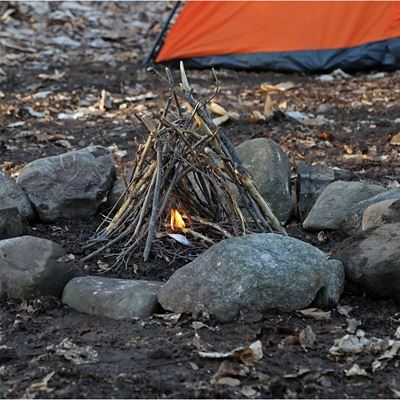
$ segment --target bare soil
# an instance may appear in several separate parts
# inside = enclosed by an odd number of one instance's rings
[[[397,398],[400,392],[399,357],[389,361],[383,370],[371,371],[372,355],[363,354],[335,359],[328,351],[336,339],[346,334],[347,318],[334,309],[330,319],[321,321],[291,313],[276,315],[265,314],[247,315],[230,324],[219,324],[212,320],[202,321],[209,327],[193,328],[194,317],[184,315],[176,322],[157,316],[143,320],[119,321],[76,313],[53,298],[42,298],[20,303],[4,299],[0,304],[0,398],[235,398],[252,397],[275,398]],[[291,158],[294,178],[296,161],[317,162],[350,170],[365,178],[390,186],[400,185],[399,147],[389,143],[400,127],[394,120],[400,117],[400,73],[392,72],[375,76],[376,71],[358,73],[346,79],[323,82],[310,75],[219,70],[221,89],[216,101],[228,110],[238,112],[241,119],[228,121],[222,128],[235,145],[255,137],[271,138],[278,142]],[[0,167],[15,177],[24,164],[36,159],[95,144],[113,148],[118,167],[129,167],[144,133],[132,117],[133,112],[160,109],[165,99],[165,90],[138,66],[146,51],[137,49],[138,57],[132,61],[88,61],[71,56],[54,61],[48,59],[45,66],[30,60],[1,66],[8,78],[0,84]],[[345,292],[340,304],[351,306],[350,316],[362,321],[361,327],[368,335],[383,338],[392,337],[400,321],[399,306],[388,301],[355,296]],[[81,246],[91,236],[101,220],[101,215],[87,220],[65,221],[50,225],[37,222],[27,228],[27,233],[56,241],[79,261],[85,254]],[[257,339],[262,340],[264,359],[246,369],[236,361],[232,362],[230,377],[240,380],[230,384],[215,384],[212,379],[222,361],[199,358],[198,349],[222,351],[249,344]],[[121,276],[125,278],[165,280],[182,265],[175,263],[171,265],[162,260],[152,260],[146,264],[139,261],[128,270],[106,272],[105,276]],[[80,346],[91,345],[98,353],[97,363],[77,365],[54,352],[51,348],[59,343],[67,337]],[[276,112],[273,118],[254,122],[253,110],[263,111],[266,94],[259,88],[264,81],[272,84],[289,81],[297,85],[293,89],[271,94],[274,108],[284,112]],[[329,253],[341,239],[337,234],[316,235],[304,232],[299,222],[294,219],[288,226],[289,234],[319,247]],[[102,90],[107,90],[108,103],[105,112],[97,112],[75,120],[60,119],[59,114],[91,106],[95,109]],[[283,114],[287,108],[323,116],[331,122],[321,126],[301,124]],[[211,71],[190,71],[189,75],[195,86],[206,96],[213,91]],[[308,324],[316,335],[316,344],[306,349],[299,344],[299,333]],[[100,266],[111,262],[101,257],[81,267],[91,274],[104,273]],[[368,376],[346,377],[345,371],[355,363],[367,370]],[[45,113],[43,117],[32,116],[32,111]],[[42,379],[54,372],[45,385]],[[36,94],[49,91],[45,97]],[[42,74],[53,75],[49,80]]]

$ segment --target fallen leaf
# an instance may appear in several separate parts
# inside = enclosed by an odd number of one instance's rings
[[[56,69],[54,73],[52,74],[40,74],[37,76],[41,79],[46,80],[60,80],[63,76],[64,78],[65,72],[60,72]]]
[[[98,355],[97,351],[90,346],[79,346],[73,342],[68,338],[64,338],[60,343],[55,346],[53,345],[47,347],[48,350],[53,350],[54,348],[56,354],[62,356],[66,359],[78,365],[84,364],[93,363],[98,361]]]
[[[231,351],[227,352],[207,352],[199,351],[198,354],[203,358],[217,359],[232,358],[239,358],[244,364],[249,365],[253,364],[254,362],[258,361],[263,357],[262,346],[261,341],[257,340],[250,345],[246,347],[240,347],[236,348]]]
[[[352,307],[347,305],[342,306],[338,304],[336,308],[339,314],[344,316],[349,317],[349,314],[352,309],[353,309]]]
[[[260,88],[262,92],[281,92],[289,90],[294,88],[295,84],[293,82],[287,81],[288,82],[284,82],[277,84],[273,85],[268,83],[265,83],[261,84]]]
[[[390,139],[390,144],[393,145],[400,145],[400,133],[395,134],[397,135],[392,136],[391,141]]]
[[[305,113],[297,111],[285,111],[285,114],[289,117],[302,124],[308,126],[321,126],[330,123],[334,122],[332,121],[327,119],[323,116],[322,115],[314,116],[313,114],[309,113]]]
[[[216,380],[214,383],[220,385],[225,385],[233,387],[239,386],[241,383],[242,382],[238,379],[229,377],[224,377]]]
[[[223,377],[243,377],[249,374],[249,368],[246,366],[237,362],[237,361],[224,360],[221,364],[217,372],[214,374],[213,378],[216,379]]]
[[[304,316],[316,319],[317,320],[329,320],[331,317],[331,312],[329,311],[324,311],[320,309],[316,308],[310,308],[306,309],[300,310],[297,312]]]
[[[228,112],[228,111],[217,103],[213,102],[211,102],[208,106],[209,110],[218,115],[223,116],[229,113]]]
[[[376,358],[376,360],[380,361],[384,360],[391,359],[396,356],[400,349],[400,341],[392,341],[392,344],[391,344],[389,349],[385,351],[382,355]]]
[[[396,339],[400,339],[400,326],[398,327],[397,328],[394,337],[395,335]]]
[[[265,115],[263,115],[260,111],[256,110],[253,110],[250,117],[250,122],[256,122],[265,121],[266,119]]]
[[[324,131],[320,131],[318,135],[319,138],[324,140],[328,140],[331,141],[335,139],[335,136],[331,133]]]
[[[241,393],[246,397],[251,398],[255,398],[258,394],[258,392],[254,389],[249,386],[246,386],[241,389]]]
[[[263,112],[265,117],[268,118],[272,117],[272,116],[274,112],[273,108],[273,104],[272,99],[270,95],[267,95],[265,100]]]
[[[283,377],[288,379],[297,378],[303,376],[311,371],[311,369],[302,367],[300,367],[297,371],[297,372],[290,374],[283,375]]]
[[[359,326],[361,325],[361,321],[354,319],[347,319],[348,327],[347,325],[346,331],[349,333],[354,334]]]
[[[36,118],[42,118],[44,117],[46,113],[44,112],[39,112],[34,110],[33,108],[29,107],[28,108],[28,113],[32,116]]]
[[[299,341],[302,347],[305,349],[308,347],[312,347],[315,342],[316,338],[315,334],[312,329],[311,326],[307,325],[306,328],[302,329],[299,334]]]
[[[344,370],[345,374],[347,377],[356,376],[368,376],[368,374],[365,369],[360,368],[360,366],[359,365],[355,363],[350,369],[346,370],[346,369]]]
[[[40,391],[45,391],[48,393],[52,392],[54,390],[48,388],[48,383],[55,373],[55,371],[51,372],[45,376],[41,382],[34,383],[29,386],[26,390],[27,394],[28,392],[29,397],[31,397],[33,393]]]
[[[349,146],[345,144],[343,146],[345,150],[348,155],[352,155],[354,151],[353,151],[352,147]]]
[[[7,127],[12,128],[20,127],[24,125],[25,123],[25,121],[17,121],[19,122],[12,123],[7,125]]]
[[[199,367],[193,362],[189,362],[189,364],[194,371],[198,371],[199,369]]]

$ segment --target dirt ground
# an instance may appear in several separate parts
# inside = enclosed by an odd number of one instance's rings
[[[332,356],[329,351],[335,340],[346,334],[347,317],[335,309],[327,320],[308,318],[297,313],[247,315],[231,324],[218,324],[212,320],[202,320],[204,327],[189,315],[176,319],[167,315],[158,315],[144,320],[118,321],[73,312],[52,297],[17,303],[4,299],[0,304],[0,398],[7,398],[379,398],[400,398],[399,357],[388,361],[383,369],[372,370],[373,355],[364,353],[343,357]],[[15,177],[25,164],[40,157],[55,155],[92,144],[103,145],[112,149],[119,167],[129,167],[144,133],[132,116],[136,112],[161,109],[166,97],[166,90],[139,66],[160,28],[159,17],[166,14],[170,5],[157,3],[159,13],[143,3],[87,3],[92,9],[126,25],[116,27],[90,18],[90,10],[62,9],[62,3],[52,3],[48,12],[64,11],[63,23],[35,13],[30,3],[0,3],[0,16],[13,9],[11,17],[1,18],[0,69],[0,168]],[[400,186],[400,148],[393,139],[400,129],[400,72],[369,71],[322,82],[319,75],[309,75],[219,70],[220,92],[215,101],[230,112],[237,112],[240,119],[227,121],[221,128],[235,145],[255,137],[273,138],[291,158],[294,178],[296,162],[300,160],[348,169],[367,179],[392,187]],[[345,291],[340,306],[351,306],[350,317],[361,321],[361,327],[368,337],[392,338],[400,322],[399,306],[391,302],[351,295]],[[79,261],[85,253],[81,248],[102,220],[99,215],[87,220],[65,221],[50,225],[37,222],[27,228],[27,233],[56,241]],[[219,381],[215,376],[223,361],[201,358],[197,351],[228,351],[238,346],[245,346],[261,339],[264,357],[249,368],[235,359],[223,370],[230,379]],[[106,272],[105,276],[121,276],[127,278],[165,280],[181,265],[152,260],[129,270]],[[90,346],[99,354],[95,362],[78,364],[59,355],[54,349],[66,337],[79,346]],[[329,253],[341,239],[338,234],[328,234],[324,237],[304,232],[299,222],[293,219],[288,227],[289,234],[318,246]],[[51,40],[55,34],[77,40],[91,30],[108,46],[91,47],[83,40],[80,46],[56,46]],[[211,71],[190,71],[189,75],[196,89],[206,96],[214,91]],[[299,123],[285,114],[288,109],[325,117],[323,124],[312,119],[306,123]],[[299,333],[308,325],[316,335],[315,343],[306,349],[300,344]],[[101,266],[110,262],[101,258],[80,266],[93,275],[102,273]],[[293,89],[271,92],[261,88],[263,83],[276,84],[291,81],[294,85]],[[346,376],[346,371],[356,363],[367,372],[365,376]],[[102,90],[106,91],[106,107],[103,111],[99,105]],[[266,108],[274,115],[265,119],[261,115]],[[136,20],[145,21],[145,26],[132,26]],[[29,40],[30,30],[36,35],[36,41]]]

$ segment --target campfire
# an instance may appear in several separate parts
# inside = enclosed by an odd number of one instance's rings
[[[150,116],[136,115],[148,133],[147,141],[139,147],[132,174],[126,178],[126,189],[121,199],[122,205],[117,209],[111,210],[86,246],[93,251],[83,259],[87,260],[109,249],[107,255],[113,250],[116,257],[115,267],[128,266],[132,258],[141,257],[146,261],[152,255],[172,262],[177,259],[191,261],[207,248],[222,239],[259,232],[275,232],[286,233],[266,202],[259,193],[251,178],[240,162],[231,143],[214,124],[207,110],[207,105],[211,100],[195,99],[193,90],[190,86],[182,62],[181,65],[181,84],[175,85],[170,70],[164,75],[152,68],[148,70],[171,90],[162,112]],[[217,94],[219,88],[218,81],[214,72],[216,89],[212,98]]]

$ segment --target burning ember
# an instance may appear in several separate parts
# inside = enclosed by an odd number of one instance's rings
[[[171,215],[170,221],[171,229],[174,231],[181,230],[184,234],[185,232],[186,225],[183,218],[184,216],[177,209],[173,208],[170,213]]]

